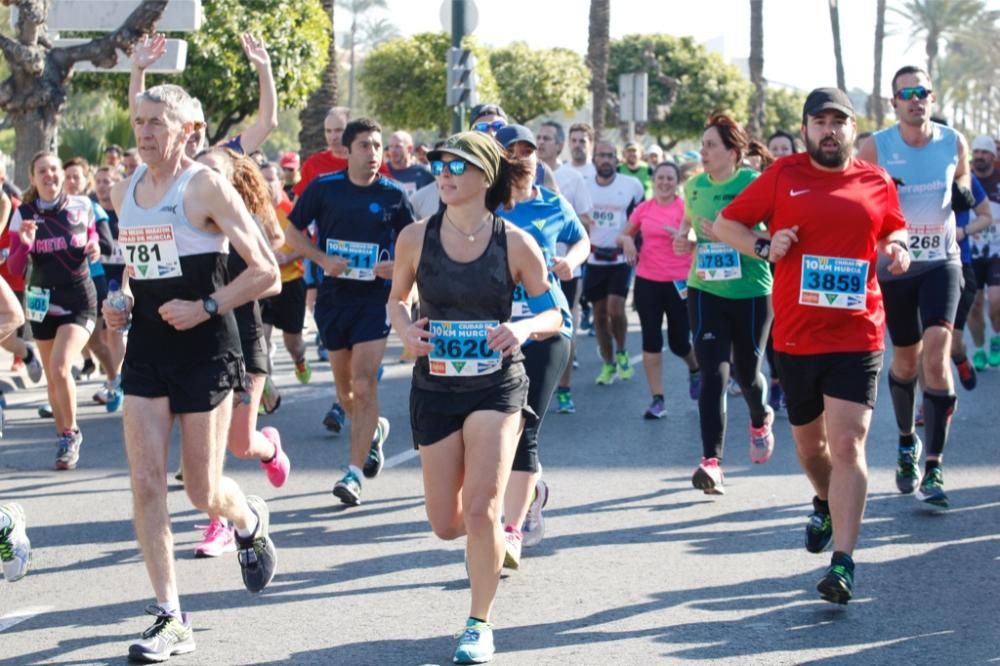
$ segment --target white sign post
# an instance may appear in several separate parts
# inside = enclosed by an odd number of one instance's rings
[[[635,122],[648,122],[648,76],[646,72],[628,73],[619,75],[619,120],[628,123],[628,140],[632,141],[635,137]]]

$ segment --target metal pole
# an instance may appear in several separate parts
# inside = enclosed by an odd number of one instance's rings
[[[452,47],[461,48],[464,34],[465,16],[465,4],[464,0],[451,0],[452,6]],[[465,111],[464,104],[460,103],[453,107],[452,122],[452,133],[459,133],[465,129]]]

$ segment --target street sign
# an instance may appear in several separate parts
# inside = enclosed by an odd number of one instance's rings
[[[165,74],[184,72],[188,50],[188,43],[184,40],[168,39],[166,43],[166,51],[158,61],[146,69],[147,73]],[[130,73],[131,61],[128,55],[119,50],[117,64],[111,68],[97,68],[89,61],[76,62],[73,67],[74,72]],[[54,41],[54,47],[67,47],[89,42],[89,39],[77,39],[58,39]]]
[[[461,0],[464,4],[464,17],[463,34],[470,34],[474,31],[478,24],[478,10],[474,0]],[[443,0],[439,13],[441,21],[442,29],[446,32],[451,33],[453,28],[452,23],[452,8],[453,0]]]
[[[141,4],[141,0],[50,0],[47,27],[49,32],[72,31],[112,31],[118,28],[131,13]],[[157,30],[163,32],[188,32],[200,29],[203,19],[201,0],[169,0],[157,25]],[[12,22],[16,20],[12,7]]]
[[[447,98],[446,103],[450,106],[463,105],[467,107],[472,107],[478,103],[476,91],[476,76],[475,72],[476,62],[475,56],[467,49],[451,47],[448,53]]]
[[[637,73],[627,73],[619,75],[619,120],[623,122],[648,122],[648,76],[646,72]]]

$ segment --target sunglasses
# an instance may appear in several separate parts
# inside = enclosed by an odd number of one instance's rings
[[[474,123],[472,127],[476,131],[483,133],[488,133],[491,129],[494,133],[507,125],[506,121],[499,119],[489,122],[480,122]]]
[[[446,167],[452,176],[460,176],[464,174],[468,163],[464,160],[459,159],[455,159],[447,162],[440,160],[431,161],[430,165],[432,176],[439,177],[444,171]]]
[[[933,90],[920,86],[915,86],[913,87],[904,87],[900,89],[895,93],[895,97],[901,100],[906,101],[916,98],[920,100],[924,100],[932,94]]]

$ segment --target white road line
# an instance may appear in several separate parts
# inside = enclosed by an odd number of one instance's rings
[[[33,606],[0,616],[0,632],[6,630],[34,617],[54,609],[54,606]]]
[[[419,455],[417,450],[413,449],[408,449],[408,450],[390,457],[384,462],[384,468],[391,468],[402,464],[417,457]]]

